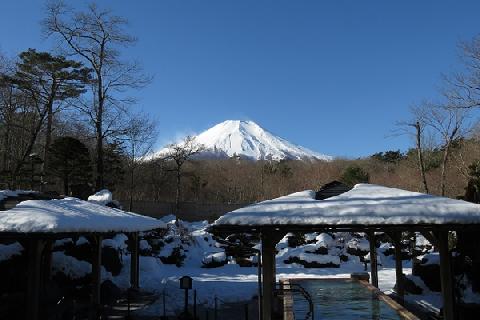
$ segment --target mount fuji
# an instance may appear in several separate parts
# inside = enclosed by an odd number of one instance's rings
[[[227,120],[212,127],[196,136],[195,137],[195,142],[202,145],[206,149],[196,156],[196,158],[206,159],[217,158],[226,158],[236,156],[246,159],[255,160],[320,160],[329,161],[334,159],[330,156],[318,153],[290,142],[269,132],[261,127],[253,121],[231,120]],[[160,150],[153,155],[154,158],[159,157],[168,153],[168,147]]]

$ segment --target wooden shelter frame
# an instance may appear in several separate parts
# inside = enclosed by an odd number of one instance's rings
[[[289,232],[299,232],[303,233],[316,232],[365,232],[370,240],[371,279],[372,285],[378,288],[378,278],[377,257],[375,243],[375,232],[385,232],[391,239],[395,246],[396,268],[396,281],[397,285],[396,292],[401,302],[404,296],[404,285],[400,241],[402,232],[418,232],[425,234],[427,238],[435,240],[439,250],[440,260],[440,275],[442,295],[444,303],[443,308],[443,320],[455,320],[453,280],[451,257],[448,246],[448,232],[453,231],[480,231],[480,224],[381,224],[377,225],[343,224],[302,225],[298,224],[258,225],[246,225],[219,224],[211,226],[210,231],[217,234],[227,235],[237,233],[259,234],[262,241],[261,259],[261,280],[259,296],[260,320],[272,320],[274,315],[274,295],[276,284],[275,255],[275,245]]]
[[[0,232],[0,239],[17,240],[23,240],[28,244],[26,249],[28,257],[27,273],[26,312],[26,320],[35,320],[39,319],[40,304],[40,298],[43,287],[43,281],[48,276],[44,259],[45,255],[51,253],[51,243],[56,240],[84,236],[88,238],[92,246],[92,279],[90,319],[97,319],[100,308],[101,269],[102,261],[102,240],[106,237],[110,237],[116,234],[121,233],[128,234],[129,241],[129,245],[131,249],[130,274],[130,282],[131,288],[139,289],[139,232],[63,232],[59,233],[49,232],[42,233],[40,232],[28,233]]]

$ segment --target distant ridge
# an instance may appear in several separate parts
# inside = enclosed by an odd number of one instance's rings
[[[247,159],[254,160],[319,160],[330,161],[333,157],[318,153],[290,142],[269,132],[261,127],[253,121],[233,120],[228,120],[214,126],[196,136],[196,142],[203,145],[207,149],[197,156],[202,159],[215,158],[226,158],[236,156]],[[168,152],[168,148],[164,148],[154,154],[153,158],[160,157]]]

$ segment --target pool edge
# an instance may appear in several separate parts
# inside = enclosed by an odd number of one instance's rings
[[[363,285],[373,293],[380,299],[386,303],[391,308],[397,312],[403,319],[408,320],[420,320],[420,319],[404,307],[394,300],[387,295],[379,289],[375,287],[366,280],[360,280],[353,278],[342,277],[338,278],[311,278],[286,278],[278,280],[281,288],[290,288],[290,281],[293,280],[297,281],[300,280],[343,280],[354,281],[358,282]],[[287,291],[283,294],[282,304],[284,320],[294,320],[293,301],[293,296],[291,292]]]

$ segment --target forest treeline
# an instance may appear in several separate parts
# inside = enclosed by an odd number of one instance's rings
[[[407,151],[387,150],[359,159],[335,159],[331,161],[251,161],[235,157],[230,159],[200,160],[194,156],[203,149],[189,136],[180,144],[170,146],[172,152],[154,160],[149,155],[160,131],[155,120],[139,108],[134,94],[150,83],[151,78],[140,64],[124,57],[129,47],[135,44],[136,38],[128,32],[126,19],[93,4],[82,10],[68,7],[62,1],[49,1],[40,27],[55,49],[48,52],[27,48],[14,57],[0,56],[0,188],[39,190],[84,198],[96,191],[107,188],[113,191],[115,198],[126,201],[130,205],[139,200],[174,203],[177,211],[181,202],[225,204],[244,204],[272,198],[305,189],[315,189],[332,180],[341,180],[348,184],[367,182],[452,197],[476,194],[480,186],[480,145],[476,114],[480,104],[480,36],[459,44],[461,72],[450,72],[441,78],[438,94],[410,107],[410,117],[392,124],[392,134],[409,135],[413,146]]]

